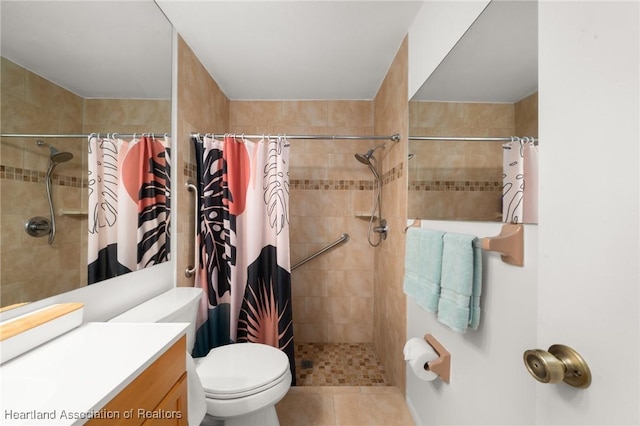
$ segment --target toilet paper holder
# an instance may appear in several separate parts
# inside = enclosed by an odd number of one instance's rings
[[[425,334],[424,339],[434,350],[438,354],[438,359],[431,361],[424,366],[425,370],[431,371],[437,374],[445,383],[449,383],[450,379],[450,375],[451,355],[440,343],[437,339],[430,334]]]

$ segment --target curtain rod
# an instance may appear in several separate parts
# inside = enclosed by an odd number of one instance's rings
[[[147,135],[158,136],[169,136],[169,133],[165,132],[159,132],[155,133],[149,132],[143,132],[132,134],[131,133],[127,134],[114,132],[103,133],[94,132],[89,134],[14,134],[4,133],[0,134],[0,137],[9,137],[32,138],[87,138],[93,135],[99,136],[100,135],[113,135],[121,137],[131,137]]]
[[[409,136],[408,139],[411,140],[423,140],[430,141],[428,140],[450,141],[498,141],[503,142],[522,141],[527,142],[532,140],[536,146],[538,143],[538,138],[530,137],[463,137],[456,137],[434,136]]]
[[[393,142],[398,142],[400,139],[400,135],[396,134],[388,136],[365,136],[343,135],[293,135],[281,134],[288,139],[297,139],[320,140],[339,140],[343,139],[358,140],[389,140]],[[226,134],[200,133],[192,133],[191,137],[198,137],[207,135],[211,135],[215,138],[224,138]],[[253,135],[228,133],[227,135],[232,135],[250,138],[262,138],[268,134]],[[270,136],[278,136],[273,134]]]

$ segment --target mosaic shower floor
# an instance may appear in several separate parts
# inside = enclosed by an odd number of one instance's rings
[[[298,343],[296,347],[295,357],[297,386],[386,386],[390,385],[383,367],[371,343]]]

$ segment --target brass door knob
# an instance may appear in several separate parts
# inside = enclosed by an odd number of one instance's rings
[[[558,383],[562,381],[572,386],[580,388],[587,388],[591,382],[591,374],[588,365],[584,360],[576,351],[569,347],[564,345],[551,345],[547,351],[539,349],[528,350],[524,352],[523,359],[528,372],[537,380],[543,383]]]

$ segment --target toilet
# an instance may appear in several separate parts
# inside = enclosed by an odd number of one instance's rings
[[[195,341],[195,326],[197,310],[202,293],[201,288],[176,287],[137,306],[112,319],[110,322],[180,322],[189,323],[186,339],[187,346],[188,414],[190,426],[201,424],[205,415],[205,406],[207,418],[202,424],[210,424],[230,426],[271,425],[279,425],[275,405],[283,398],[290,388],[292,379],[287,355],[279,349],[259,343],[240,343],[227,345],[212,349],[205,357],[193,359],[190,355]]]

